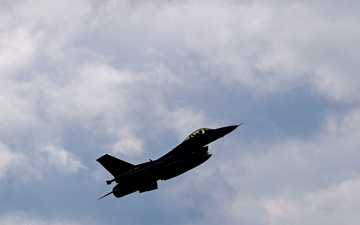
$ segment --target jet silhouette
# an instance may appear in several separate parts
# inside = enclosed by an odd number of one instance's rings
[[[163,156],[155,160],[136,165],[124,161],[107,154],[104,155],[97,159],[100,164],[112,174],[114,178],[105,182],[109,185],[113,182],[117,183],[111,192],[99,198],[100,199],[112,194],[116,197],[119,198],[137,191],[141,193],[157,189],[158,188],[157,181],[171,179],[196,167],[208,160],[211,156],[208,151],[208,144],[228,134],[242,124],[216,128],[218,129],[202,128],[197,130],[192,133],[180,144]]]

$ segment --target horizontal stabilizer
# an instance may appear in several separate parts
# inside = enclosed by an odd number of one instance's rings
[[[136,166],[132,164],[119,159],[110,155],[106,154],[97,159],[98,162],[106,169],[115,177],[116,177],[124,173],[125,172],[130,170],[134,168]]]

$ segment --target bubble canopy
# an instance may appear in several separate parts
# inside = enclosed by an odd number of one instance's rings
[[[201,128],[197,130],[190,134],[190,135],[186,137],[184,141],[186,141],[194,138],[200,135],[202,135],[206,133],[207,131],[212,130],[214,129],[208,128]]]

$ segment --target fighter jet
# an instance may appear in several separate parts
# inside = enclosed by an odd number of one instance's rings
[[[208,151],[208,144],[228,134],[242,124],[216,128],[218,129],[202,128],[197,130],[192,133],[181,143],[169,152],[158,159],[136,165],[129,163],[110,155],[106,154],[96,160],[107,170],[111,173],[114,178],[105,182],[109,185],[114,182],[118,183],[111,192],[99,198],[99,200],[111,194],[118,198],[119,198],[137,191],[141,193],[154,190],[158,188],[157,181],[171,179],[196,167],[208,160],[212,156]]]

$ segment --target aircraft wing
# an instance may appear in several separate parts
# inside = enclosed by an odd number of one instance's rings
[[[119,159],[110,155],[106,154],[97,159],[98,162],[106,169],[115,177],[122,174],[123,173],[134,168],[136,166],[132,164]]]

